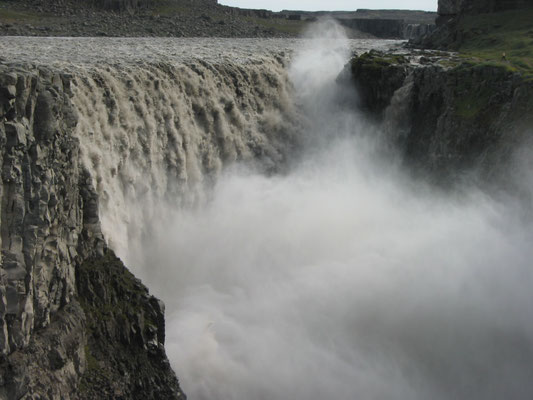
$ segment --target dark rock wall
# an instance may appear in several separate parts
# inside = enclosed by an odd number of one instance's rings
[[[436,29],[421,37],[414,37],[410,43],[415,47],[427,48],[456,50],[461,44],[461,33],[459,27],[459,22],[464,18],[468,16],[485,13],[491,13],[533,7],[533,2],[526,0],[439,0],[438,5],[438,17],[436,21],[437,27]]]
[[[454,16],[462,14],[471,14],[493,12],[531,7],[532,5],[531,1],[527,0],[439,0],[438,5],[438,14],[441,16]]]
[[[0,181],[0,248],[0,399],[39,398],[73,399],[82,376],[87,368],[86,343],[94,338],[93,331],[86,329],[94,323],[92,314],[80,307],[80,287],[76,278],[77,270],[85,260],[104,256],[104,242],[101,234],[96,195],[91,185],[91,179],[81,166],[78,140],[74,138],[73,131],[77,123],[77,116],[71,103],[70,75],[54,73],[42,68],[20,69],[2,66],[0,70],[0,162],[2,167]],[[170,395],[163,398],[175,398],[180,393],[173,373],[167,365],[157,364],[148,373],[143,365],[132,362],[128,366],[132,373],[136,371],[159,375],[159,383],[167,379],[174,397]],[[149,343],[155,342],[158,360],[166,360],[161,348],[163,342],[162,325],[155,324],[153,330],[158,339],[146,334],[140,336],[141,351],[147,351]],[[162,308],[145,294],[137,300],[138,309],[148,308],[153,319],[158,321],[163,318]],[[121,295],[110,288],[101,300],[103,306]],[[147,391],[138,390],[148,398],[160,398]]]
[[[165,333],[164,304],[149,294],[145,286],[129,272],[111,250],[106,250],[105,255],[86,260],[78,269],[76,279],[80,302],[87,318],[86,330],[87,344],[84,349],[88,367],[82,376],[77,396],[81,400],[120,398],[129,399],[185,399],[167,359],[164,347]]]
[[[500,173],[498,167],[503,166],[527,133],[527,128],[532,125],[531,117],[533,109],[533,85],[524,82],[519,75],[514,74],[501,67],[465,64],[446,71],[440,67],[430,67],[413,70],[412,106],[409,113],[411,120],[411,128],[402,145],[408,160],[412,164],[445,177],[452,177],[465,171],[476,169],[487,177]]]
[[[358,88],[362,107],[374,115],[375,119],[389,125],[394,131],[400,126],[405,128],[401,135],[393,137],[396,146],[400,148],[407,164],[411,165],[415,171],[439,178],[446,182],[470,171],[475,171],[488,179],[505,172],[503,167],[517,147],[526,141],[533,123],[533,83],[503,67],[484,65],[463,64],[453,68],[447,68],[434,64],[424,66],[405,63],[383,55],[362,55],[351,62],[351,72]],[[402,113],[396,113],[390,108],[402,106]],[[402,95],[402,99],[398,102],[394,97]]]
[[[342,25],[367,33],[371,34],[379,38],[403,38],[404,26],[403,20],[387,19],[339,19]]]
[[[96,210],[85,206],[82,190],[84,184],[78,161],[78,144],[71,134],[78,121],[69,100],[69,77],[42,70],[23,72],[5,70],[0,72],[0,132],[2,172],[1,179],[1,234],[3,291],[0,298],[3,312],[0,353],[8,354],[27,345],[33,331],[44,328],[50,324],[51,315],[72,300],[75,294],[74,270],[70,267],[86,255],[87,248],[96,249],[97,245],[88,241],[85,247],[80,247],[80,239],[83,235],[92,241],[98,241],[97,215],[89,215]]]
[[[365,18],[357,18],[353,19],[343,18],[338,18],[338,22],[345,27],[372,35],[378,38],[391,39],[413,39],[429,33],[435,28],[435,24],[424,24],[408,23],[401,19],[387,19]]]

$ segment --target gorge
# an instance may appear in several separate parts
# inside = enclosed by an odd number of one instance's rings
[[[465,61],[453,54],[427,50],[404,50],[397,41],[347,40],[335,22],[319,22],[306,39],[7,38],[0,40],[1,241],[0,298],[0,399],[186,398],[197,399],[350,399],[357,398],[404,399],[529,399],[533,390],[532,248],[531,209],[532,188],[530,146],[533,127],[533,84],[528,75],[506,66]]]

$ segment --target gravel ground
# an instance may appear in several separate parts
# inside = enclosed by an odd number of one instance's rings
[[[265,18],[252,14],[246,15],[240,10],[235,8],[198,2],[186,7],[173,4],[142,9],[135,12],[120,12],[103,10],[93,7],[85,6],[81,3],[71,3],[67,1],[56,1],[51,3],[47,0],[33,1],[29,0],[13,1],[0,0],[0,35],[9,36],[64,36],[157,37],[296,37],[306,23],[302,21],[291,21],[281,18]]]

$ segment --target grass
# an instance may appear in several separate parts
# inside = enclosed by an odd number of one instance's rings
[[[462,37],[459,49],[460,55],[466,62],[481,63],[488,63],[494,66],[499,66],[512,71],[524,73],[528,75],[533,74],[533,7],[526,9],[479,15],[466,17],[459,21],[458,29]]]
[[[356,68],[361,65],[365,65],[365,68],[380,69],[394,65],[399,65],[408,63],[408,60],[404,56],[395,54],[386,53],[375,51],[372,51],[365,53],[356,58],[352,59],[352,68]]]

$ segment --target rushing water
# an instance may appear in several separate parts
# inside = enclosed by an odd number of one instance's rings
[[[190,399],[294,399],[530,399],[533,392],[533,255],[531,222],[516,203],[497,201],[475,186],[446,194],[411,178],[401,169],[398,156],[380,142],[382,135],[357,109],[354,88],[340,87],[335,81],[353,49],[387,45],[391,43],[344,41],[335,27],[329,26],[312,40],[49,39],[49,52],[41,59],[32,59],[31,47],[44,43],[23,37],[9,44],[18,61],[55,64],[57,68],[77,69],[72,100],[81,115],[78,132],[85,160],[100,196],[103,228],[108,241],[167,306],[167,353]],[[9,47],[4,38],[0,48]]]

